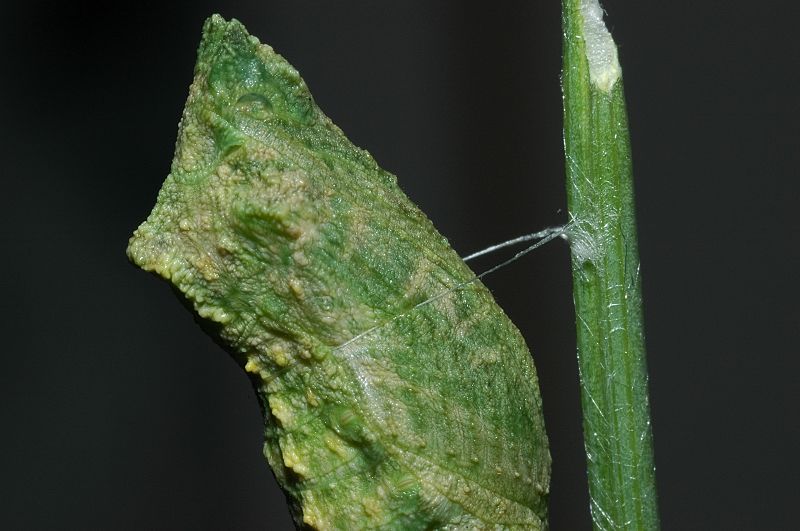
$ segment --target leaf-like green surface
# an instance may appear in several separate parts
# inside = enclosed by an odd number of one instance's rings
[[[270,48],[248,34],[240,23],[213,16],[205,24],[193,83],[180,126],[175,158],[152,213],[131,238],[127,254],[135,264],[168,280],[192,306],[204,325],[251,374],[265,414],[265,455],[289,499],[296,523],[320,529],[545,528],[550,463],[535,370],[524,340],[480,282],[468,283],[475,275],[398,187],[394,176],[380,169],[368,153],[354,146],[318,108],[296,70]]]

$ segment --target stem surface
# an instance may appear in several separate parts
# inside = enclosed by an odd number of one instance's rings
[[[596,0],[563,0],[564,65],[562,78],[564,103],[564,136],[566,156],[568,207],[573,224],[570,230],[578,350],[591,511],[595,529],[659,529],[658,520],[640,286],[641,282],[636,233],[630,145],[622,82],[616,48],[602,21],[602,11]]]

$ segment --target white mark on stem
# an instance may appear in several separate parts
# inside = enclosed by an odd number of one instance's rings
[[[598,0],[582,0],[580,9],[583,22],[583,33],[591,83],[600,90],[608,94],[621,75],[621,69],[618,59],[617,48],[613,38],[603,22],[603,10]]]

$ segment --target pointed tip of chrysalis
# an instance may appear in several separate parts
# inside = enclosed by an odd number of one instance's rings
[[[257,38],[249,34],[245,26],[238,20],[234,18],[227,20],[219,14],[213,14],[205,20],[203,27],[203,41],[210,36],[218,38],[222,36],[241,36],[258,41]]]
[[[203,26],[201,40],[198,50],[198,65],[212,60],[226,50],[231,53],[238,53],[247,49],[253,49],[261,44],[257,38],[249,34],[245,26],[238,20],[234,18],[227,20],[218,14],[214,14],[207,18]]]
[[[170,174],[162,187],[156,206],[148,218],[136,231],[130,240],[127,252],[130,261],[141,268],[155,273],[175,283],[186,276],[191,269],[186,261],[178,257],[196,217],[205,215],[194,211],[198,205],[207,206],[198,197],[208,197],[210,182],[219,171],[227,171],[224,157],[248,141],[246,131],[258,139],[290,130],[294,133],[300,128],[313,126],[326,118],[314,103],[307,87],[297,71],[282,57],[249,33],[241,22],[214,14],[204,21],[193,80],[179,126],[178,137]]]
[[[202,31],[204,36],[209,35],[223,33],[233,30],[239,30],[246,34],[247,34],[247,30],[241,22],[234,18],[227,20],[219,14],[215,13],[210,16],[205,20]]]
[[[313,123],[319,117],[308,88],[295,68],[268,45],[260,42],[258,38],[250,34],[242,23],[235,19],[227,20],[215,13],[205,21],[199,46],[195,74],[195,89],[204,91],[209,97],[216,99],[216,106],[224,108],[220,114],[225,115],[225,110],[233,112],[237,104],[260,102],[262,118],[277,117],[305,124]]]

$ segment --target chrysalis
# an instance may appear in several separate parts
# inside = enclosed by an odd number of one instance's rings
[[[154,209],[130,240],[128,256],[135,264],[168,280],[190,302],[203,324],[251,375],[265,415],[265,455],[289,500],[296,525],[320,529],[445,529],[546,528],[546,497],[549,486],[550,461],[535,370],[523,338],[479,281],[433,226],[399,189],[394,176],[381,169],[367,152],[354,146],[316,105],[298,72],[273,50],[248,34],[241,24],[215,15],[205,23],[193,83],[180,125],[175,157]]]

